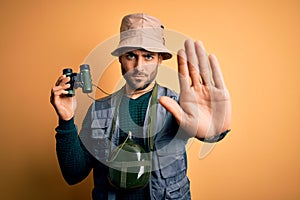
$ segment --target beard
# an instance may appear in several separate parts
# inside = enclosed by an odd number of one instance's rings
[[[143,90],[149,86],[155,79],[157,74],[157,69],[153,71],[153,72],[149,74],[144,72],[138,71],[137,69],[129,70],[131,71],[126,71],[122,65],[122,74],[127,83],[130,87],[131,89],[136,90]]]

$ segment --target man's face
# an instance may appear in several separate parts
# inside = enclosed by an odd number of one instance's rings
[[[155,80],[157,74],[158,66],[162,61],[162,57],[158,53],[150,52],[143,50],[135,50],[126,53],[119,57],[119,62],[121,63],[122,73],[123,77],[125,78],[126,82],[132,89],[137,90],[142,90],[146,88],[149,84]]]

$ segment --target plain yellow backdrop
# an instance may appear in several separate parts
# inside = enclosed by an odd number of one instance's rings
[[[190,178],[192,196],[194,200],[238,199],[300,199],[300,137],[299,108],[300,92],[299,88],[300,56],[300,0],[257,1],[217,0],[206,1],[198,0],[142,0],[100,1],[0,1],[1,44],[0,48],[1,82],[1,96],[0,193],[0,199],[60,199],[64,200],[91,199],[92,177],[79,184],[71,187],[64,182],[59,169],[55,153],[54,129],[57,125],[57,117],[49,102],[50,90],[64,67],[77,67],[98,44],[118,33],[121,18],[126,14],[137,12],[145,12],[161,19],[166,28],[175,30],[193,38],[203,40],[208,52],[218,56],[227,85],[230,91],[233,105],[232,131],[222,142],[218,143],[206,157],[199,159],[199,153],[203,147],[202,143],[194,140],[188,148],[189,168],[188,174]],[[119,67],[116,69],[109,73],[119,73]]]

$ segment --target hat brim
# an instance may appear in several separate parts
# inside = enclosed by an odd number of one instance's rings
[[[172,56],[171,52],[167,49],[156,48],[152,47],[136,46],[120,46],[114,50],[111,54],[118,57],[128,52],[141,49],[151,52],[161,53],[163,60],[166,60],[172,58]]]

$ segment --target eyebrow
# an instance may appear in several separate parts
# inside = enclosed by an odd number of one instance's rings
[[[152,56],[155,56],[155,54],[156,53],[152,52],[143,51],[142,54],[142,56],[150,56],[148,55]],[[126,53],[128,55],[132,55],[136,56],[139,55],[131,51]]]
[[[150,56],[148,55],[152,56],[155,56],[155,53],[150,52],[146,52],[141,54],[143,55],[141,56]]]

